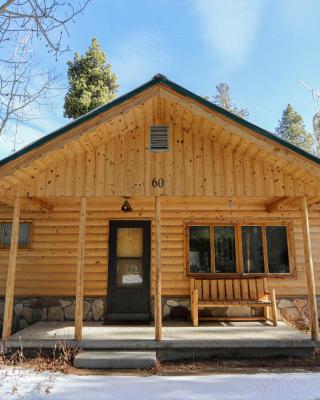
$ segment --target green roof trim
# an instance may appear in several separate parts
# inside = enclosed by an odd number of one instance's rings
[[[11,155],[0,160],[0,167],[16,159],[34,149],[58,137],[73,128],[92,118],[117,106],[132,98],[136,95],[157,84],[161,84],[168,87],[181,95],[188,97],[221,114],[238,123],[256,132],[262,136],[273,141],[306,158],[320,165],[320,158],[282,139],[270,132],[222,108],[186,89],[174,82],[170,80],[163,75],[157,74],[149,81],[124,95],[121,96],[110,102],[91,111],[43,137],[17,151]]]

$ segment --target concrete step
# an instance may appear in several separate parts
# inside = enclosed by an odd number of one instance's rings
[[[95,369],[149,369],[155,366],[156,360],[156,351],[122,351],[102,350],[98,351],[82,350],[75,356],[74,363],[74,367],[78,368]]]

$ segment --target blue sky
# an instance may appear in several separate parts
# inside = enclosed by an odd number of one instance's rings
[[[55,61],[43,52],[43,68],[57,68],[62,79],[62,84],[66,89],[66,61],[72,58],[74,51],[84,52],[89,45],[92,37],[96,37],[106,53],[120,84],[120,95],[149,80],[155,73],[161,73],[199,95],[211,95],[219,81],[227,82],[231,88],[234,102],[249,109],[250,113],[249,120],[273,132],[286,104],[290,102],[304,117],[307,128],[311,130],[313,112],[311,94],[298,82],[301,78],[314,88],[320,88],[320,53],[319,48],[320,26],[320,2],[315,0],[130,0],[92,0],[82,15],[78,16],[75,23],[70,28],[68,42],[72,51]],[[68,122],[63,116],[63,98],[65,91],[61,90],[58,96],[53,99],[55,110],[42,110],[39,120],[19,128],[18,142],[21,147]],[[0,158],[11,153],[12,143],[5,138],[0,138]]]

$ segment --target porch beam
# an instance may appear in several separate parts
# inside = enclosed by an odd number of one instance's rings
[[[32,209],[37,208],[43,211],[52,211],[54,207],[54,206],[51,201],[46,200],[36,197],[29,197],[25,200],[26,208],[31,205]]]
[[[16,268],[17,253],[19,234],[20,210],[20,206],[21,202],[19,197],[16,197],[14,205],[11,239],[8,267],[7,278],[4,313],[2,338],[4,341],[8,339],[11,334],[13,313],[14,293],[15,284]]]
[[[314,206],[315,205],[319,205],[320,201],[320,197],[315,197],[307,200],[308,207]]]
[[[20,200],[21,209],[30,210],[52,211],[54,207],[53,203],[50,201],[46,200],[36,197],[24,197],[26,198],[21,197]],[[0,199],[0,204],[2,204],[6,205],[10,207],[14,207],[15,202],[15,198],[1,196]]]
[[[161,293],[162,289],[161,262],[161,200],[160,196],[155,196],[155,203],[156,237],[155,246],[155,296],[154,300],[155,322],[155,340],[159,341],[162,340],[162,308]]]
[[[287,196],[283,196],[283,197],[278,198],[274,200],[267,204],[266,205],[266,209],[267,213],[271,213],[278,210],[279,205],[282,205],[286,203],[291,198]]]
[[[311,337],[315,340],[319,341],[319,333],[318,316],[316,296],[315,283],[314,271],[312,253],[310,234],[309,223],[308,209],[306,196],[301,197],[301,212],[302,226],[304,247],[304,251],[306,270],[307,279],[308,299],[311,319],[310,324]]]
[[[81,197],[80,212],[79,229],[78,244],[77,267],[76,290],[76,298],[75,321],[75,340],[80,341],[82,337],[83,317],[83,303],[84,281],[84,262],[85,240],[86,212],[87,208],[87,201],[86,197]]]
[[[14,207],[15,201],[15,199],[13,198],[5,197],[1,196],[0,199],[0,204],[6,205],[7,206]]]

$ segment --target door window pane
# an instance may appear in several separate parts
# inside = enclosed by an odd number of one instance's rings
[[[242,226],[241,229],[242,246],[243,260],[243,267],[244,273],[264,273],[264,264],[263,249],[262,230],[262,226]]]
[[[287,239],[287,232],[285,226],[267,226],[266,229],[267,247],[268,263],[269,273],[290,273],[289,265],[289,261]]]
[[[142,259],[136,258],[121,258],[117,260],[117,276],[116,280],[117,284],[117,287],[141,287],[143,284],[143,264]]]
[[[143,228],[117,228],[117,257],[143,257]]]
[[[236,273],[236,264],[235,241],[235,230],[233,226],[214,226],[214,238],[215,260],[215,273]]]
[[[210,226],[189,226],[189,257],[190,273],[211,273],[211,260],[210,237]]]

